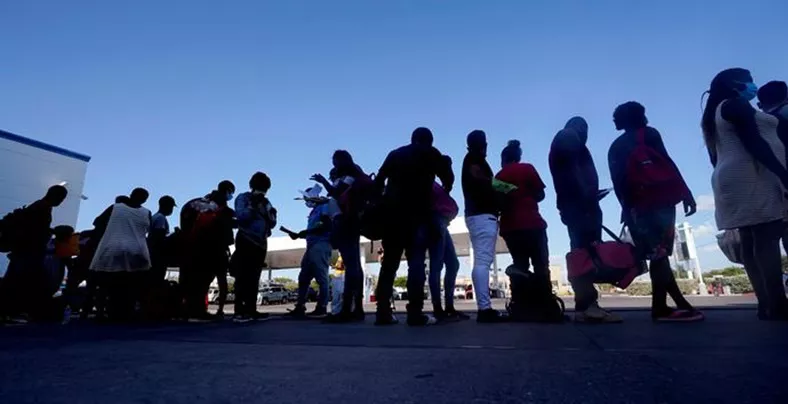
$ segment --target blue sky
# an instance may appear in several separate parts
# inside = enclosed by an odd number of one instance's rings
[[[423,125],[434,130],[437,147],[454,158],[457,169],[465,151],[464,136],[476,127],[488,132],[492,168],[498,169],[498,153],[509,138],[522,140],[525,160],[532,162],[550,186],[547,154],[552,137],[572,115],[583,115],[590,124],[589,143],[605,187],[610,184],[606,161],[607,148],[617,135],[611,119],[614,106],[633,99],[645,104],[651,124],[660,130],[667,146],[704,209],[689,221],[699,230],[700,262],[706,269],[728,265],[715,246],[709,165],[699,129],[701,95],[716,72],[734,65],[751,69],[757,83],[788,78],[788,55],[777,42],[788,37],[788,1],[757,0],[747,4],[706,0],[649,2],[617,0],[581,1],[233,1],[119,1],[49,1],[0,2],[0,128],[92,155],[79,225],[83,229],[114,197],[140,185],[152,191],[151,208],[165,192],[181,202],[208,192],[222,179],[232,179],[242,190],[255,170],[267,171],[274,183],[270,197],[280,210],[280,223],[297,229],[305,224],[307,209],[293,199],[315,171],[327,173],[333,149],[348,148],[366,171],[376,171],[388,151],[409,141],[411,129]],[[541,209],[548,222],[551,254],[559,256],[567,251],[568,239],[555,209],[554,193],[549,190]],[[617,227],[618,204],[612,197],[603,204],[607,225]],[[453,194],[462,203],[459,187]]]

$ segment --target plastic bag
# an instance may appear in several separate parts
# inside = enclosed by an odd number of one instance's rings
[[[739,232],[736,228],[732,230],[727,230],[722,233],[717,235],[717,242],[720,249],[723,253],[732,263],[743,264],[741,238]]]

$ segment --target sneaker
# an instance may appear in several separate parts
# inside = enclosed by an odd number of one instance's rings
[[[326,323],[337,324],[345,324],[355,322],[356,320],[354,317],[353,313],[345,311],[341,311],[340,314],[327,316],[328,317],[324,320]]]
[[[479,310],[477,314],[477,323],[500,323],[509,322],[509,316],[491,308],[487,309]]]
[[[267,313],[257,312],[253,312],[250,317],[252,320],[259,321],[264,321],[269,319],[270,315]]]
[[[251,322],[252,320],[253,319],[248,316],[242,315],[235,315],[232,321],[235,323],[239,323],[239,324]]]
[[[285,315],[285,316],[293,318],[302,318],[306,317],[307,313],[306,312],[306,307],[297,305],[294,309],[288,311]]]
[[[468,320],[472,317],[462,312],[457,311],[454,309],[446,309],[445,314],[448,318],[453,319],[464,321],[464,320]]]
[[[700,311],[693,309],[689,310],[671,309],[662,313],[652,314],[652,319],[657,322],[695,322],[704,320],[705,316]]]
[[[407,324],[410,326],[417,326],[417,327],[433,325],[437,324],[436,318],[430,315],[424,314],[419,314],[415,315],[408,315],[407,320]]]
[[[574,315],[574,321],[580,323],[620,323],[624,320],[620,316],[602,309],[597,305],[593,305],[583,311],[577,311]]]
[[[317,306],[313,311],[306,315],[309,317],[312,318],[323,318],[327,317],[327,311],[325,307],[323,307]]]
[[[355,310],[354,310],[352,314],[353,320],[357,322],[364,322],[366,317],[366,314],[363,309],[359,308]]]
[[[376,317],[375,326],[382,326],[395,325],[399,323],[399,321],[396,316],[392,313],[382,313],[378,312]]]

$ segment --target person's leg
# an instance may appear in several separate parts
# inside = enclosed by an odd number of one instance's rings
[[[446,311],[456,312],[454,305],[454,290],[456,286],[456,280],[460,265],[454,244],[447,227],[443,227],[444,254],[443,259],[445,267],[444,280],[444,291],[445,295]]]
[[[782,242],[783,250],[787,256],[788,254],[788,222],[783,222],[783,227],[781,240]]]
[[[403,244],[396,229],[392,229],[383,238],[382,243],[384,254],[381,264],[378,282],[376,290],[377,306],[377,317],[376,324],[381,325],[386,325],[396,323],[396,320],[392,314],[391,300],[394,287],[394,282],[396,275],[404,249]]]
[[[779,319],[788,317],[788,303],[782,281],[782,268],[779,241],[782,235],[783,226],[782,222],[772,222],[751,227],[753,256],[760,275],[760,281],[765,301],[766,317],[770,319]]]
[[[359,294],[363,293],[363,271],[361,267],[359,236],[354,232],[349,232],[343,235],[339,250],[345,266],[345,287],[343,293],[343,312],[348,316],[353,310],[353,306],[359,303]],[[363,307],[357,307],[356,310],[363,310]]]
[[[216,274],[216,278],[219,289],[219,294],[217,298],[218,302],[217,315],[224,316],[224,308],[227,302],[229,291],[229,286],[227,278],[227,270],[228,262],[224,259],[220,261],[218,266],[218,270]],[[209,285],[210,288],[210,282]]]
[[[425,325],[429,323],[429,319],[423,316],[424,294],[424,289],[426,278],[426,265],[427,237],[428,227],[425,225],[417,229],[411,236],[407,238],[406,258],[408,263],[408,273],[407,282],[408,298],[409,302],[407,307],[408,317],[408,324],[413,325]]]
[[[318,308],[317,313],[325,315],[329,299],[329,271],[331,251],[331,247],[329,243],[325,242],[319,242],[314,248],[314,256],[312,260],[312,273],[319,287],[319,291],[317,307]]]
[[[17,316],[21,313],[20,303],[22,302],[24,292],[24,280],[25,272],[22,257],[13,254],[9,256],[9,263],[5,274],[2,280],[0,291],[0,317],[6,319]]]
[[[471,243],[473,250],[473,265],[472,276],[474,292],[477,302],[478,309],[481,311],[493,309],[490,299],[489,280],[489,271],[494,259],[496,241],[498,228],[497,221],[493,215],[476,215],[478,216],[467,217],[466,222],[470,235]]]
[[[446,243],[445,239],[447,231],[445,227],[442,227],[440,232],[436,238],[430,242],[429,250],[429,266],[430,270],[429,277],[429,283],[430,295],[432,302],[434,311],[436,316],[442,315],[443,311],[441,300],[440,286],[441,272],[444,264]],[[447,304],[448,307],[448,299]]]
[[[530,270],[529,249],[533,248],[528,244],[532,241],[526,231],[522,230],[512,231],[501,234],[504,240],[511,256],[513,265],[523,272]]]
[[[573,289],[575,296],[575,312],[582,312],[595,305],[598,299],[598,293],[594,285],[593,279],[590,275],[587,276],[571,279],[570,283]],[[569,235],[571,249],[586,248],[593,243],[601,240],[601,229],[595,230],[582,221],[572,223],[568,223],[567,228]]]
[[[305,312],[305,306],[311,281],[313,278],[313,271],[312,258],[314,251],[314,245],[308,245],[301,261],[301,268],[298,277],[298,294],[295,308],[293,312],[297,314],[301,314]]]
[[[533,230],[528,232],[528,250],[534,274],[544,285],[547,290],[552,291],[552,284],[550,276],[549,261],[549,250],[547,233],[545,229]]]

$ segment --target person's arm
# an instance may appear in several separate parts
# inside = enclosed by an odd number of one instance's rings
[[[237,196],[234,203],[235,211],[235,216],[239,223],[247,223],[254,219],[255,213],[251,202],[252,202],[249,194],[244,193]]]
[[[390,174],[392,163],[392,153],[389,153],[381,166],[378,171],[375,177],[375,187],[378,193],[382,193],[385,188],[386,182]]]
[[[437,149],[433,147],[430,153],[430,157],[432,161],[432,164],[435,169],[434,173],[440,180],[443,187],[446,192],[450,192],[454,186],[455,177],[450,165],[446,163],[441,153]]]
[[[629,205],[625,195],[625,188],[624,163],[618,154],[618,142],[614,141],[609,150],[608,157],[608,162],[611,178],[613,185],[614,191],[620,203],[622,209],[621,222],[624,223],[629,214]]]
[[[106,226],[112,213],[114,205],[111,205],[102,212],[99,216],[94,219],[93,224],[94,228],[100,228],[104,229]]]
[[[160,242],[165,239],[167,235],[166,228],[166,219],[162,216],[157,216],[155,220],[151,216],[150,220],[151,224],[149,233],[148,238],[155,242]]]
[[[545,189],[546,187],[539,175],[537,171],[531,164],[527,165],[528,169],[528,178],[527,187],[532,196],[537,203],[542,202],[545,198]]]
[[[777,158],[766,140],[761,137],[757,125],[755,118],[756,110],[744,99],[737,98],[726,101],[722,106],[721,111],[722,118],[731,123],[736,130],[736,133],[745,149],[761,164],[780,178],[784,186],[788,188],[788,172],[781,162]]]

